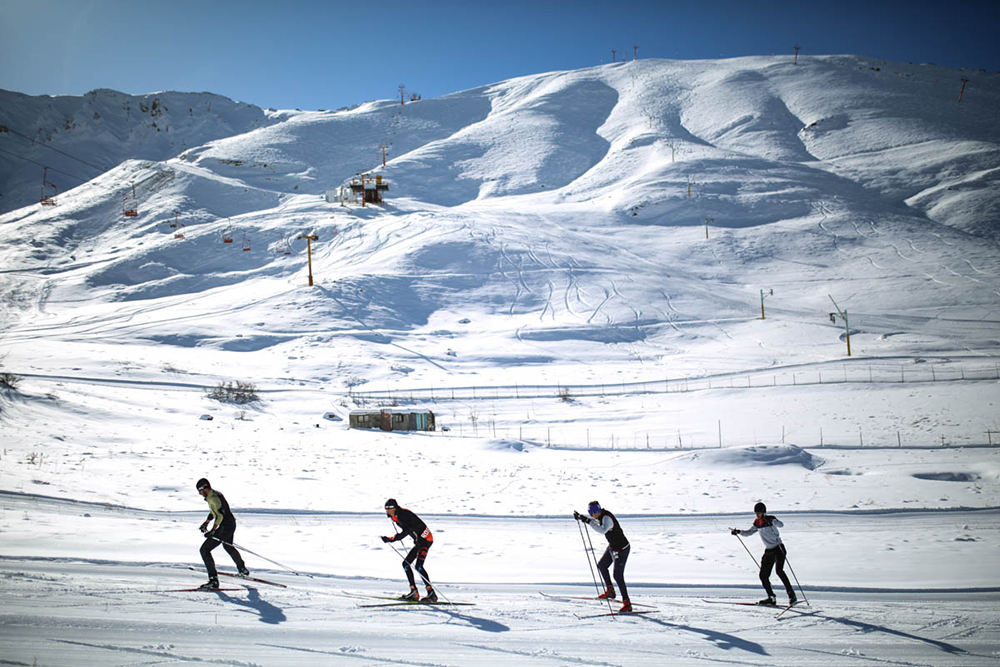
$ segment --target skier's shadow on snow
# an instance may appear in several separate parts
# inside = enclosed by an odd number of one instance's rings
[[[739,649],[760,655],[769,655],[763,646],[754,642],[742,639],[736,636],[716,631],[668,622],[648,615],[633,617],[646,622],[651,623],[674,629],[690,632],[704,636],[706,640],[723,650]]]
[[[969,652],[949,643],[920,636],[879,625],[838,617],[816,613],[810,615],[811,618],[820,619],[836,622],[858,630],[862,633],[869,633],[880,632],[906,639],[929,644],[947,653],[960,654],[965,654]]]
[[[233,597],[221,592],[217,593],[221,600],[238,606],[245,607],[254,611],[259,614],[259,620],[264,623],[277,625],[287,620],[287,617],[281,609],[261,598],[258,589],[254,588],[247,588],[247,599],[245,600]]]
[[[446,615],[456,620],[463,622],[476,629],[487,632],[498,633],[510,631],[510,627],[498,622],[483,618],[473,616],[444,608],[426,605],[420,610],[438,614]],[[387,611],[393,610],[392,607],[384,610]]]

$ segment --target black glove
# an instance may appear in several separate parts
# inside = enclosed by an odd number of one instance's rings
[[[731,534],[735,536],[737,536],[741,533],[740,529],[737,529],[733,528],[732,530],[731,528]]]
[[[201,524],[199,528],[199,531],[203,533],[207,532],[208,528],[207,529],[209,521],[207,520]]]
[[[381,539],[383,543],[389,543],[393,541],[391,537],[383,536],[381,536]]]
[[[217,539],[215,530],[209,530],[204,533],[204,537],[207,539]]]

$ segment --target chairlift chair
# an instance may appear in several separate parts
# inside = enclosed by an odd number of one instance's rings
[[[232,224],[230,223],[226,230],[223,232],[222,237],[223,243],[228,244],[232,244],[234,241]]]
[[[41,187],[41,193],[40,204],[44,206],[52,206],[56,205],[57,187],[52,183],[47,181],[47,167],[44,167],[43,175],[43,179]],[[46,189],[51,188],[51,193]]]
[[[125,217],[137,217],[137,197],[136,197],[134,184],[132,184],[131,196],[128,192],[123,197],[123,212]]]
[[[243,234],[243,249],[242,247],[243,252],[247,252],[251,251],[251,244],[245,232]]]

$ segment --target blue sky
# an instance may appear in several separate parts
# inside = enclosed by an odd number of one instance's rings
[[[930,62],[951,67],[1000,71],[1000,50],[994,44],[1000,20],[1000,0],[931,2],[886,0],[811,2],[805,0],[567,1],[411,1],[225,0],[0,0],[0,88],[31,94],[81,94],[99,87],[137,94],[166,90],[213,92],[263,107],[325,109],[398,96],[398,85],[429,98],[527,74],[592,66],[612,61],[612,48],[631,58],[636,44],[639,58],[693,59],[792,53],[796,44],[804,55],[851,53],[904,62]]]

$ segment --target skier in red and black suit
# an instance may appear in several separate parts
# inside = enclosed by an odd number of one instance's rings
[[[622,530],[618,521],[612,513],[602,508],[597,501],[592,501],[588,508],[589,517],[574,511],[574,518],[587,524],[598,532],[604,534],[608,541],[609,545],[597,565],[606,585],[606,591],[597,597],[601,599],[614,599],[616,594],[608,568],[614,563],[614,579],[618,584],[622,594],[622,606],[618,613],[628,613],[632,611],[632,606],[630,602],[624,577],[624,571],[630,551],[630,545]]]
[[[401,540],[408,536],[413,538],[415,543],[413,547],[403,559],[403,565],[410,587],[409,593],[401,596],[400,600],[418,601],[420,599],[410,563],[414,561],[414,567],[421,576],[426,586],[425,602],[437,602],[438,599],[424,566],[428,550],[433,545],[433,536],[424,522],[414,512],[399,506],[395,499],[389,498],[385,504],[385,512],[397,526],[400,531],[391,537],[384,536],[380,537],[385,544]]]

